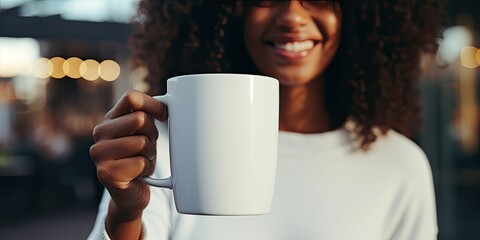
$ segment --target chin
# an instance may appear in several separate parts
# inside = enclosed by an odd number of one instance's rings
[[[294,70],[296,71],[281,72],[283,71],[277,72],[275,72],[271,74],[267,74],[278,80],[281,86],[290,87],[306,85],[312,82],[313,80],[318,78],[318,74],[309,74],[305,71],[299,70]]]

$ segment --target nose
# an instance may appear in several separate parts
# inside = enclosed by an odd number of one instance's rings
[[[282,28],[291,31],[295,31],[299,28],[307,24],[310,18],[309,13],[304,9],[302,5],[302,1],[286,1],[289,3],[282,6],[278,13],[275,23]]]

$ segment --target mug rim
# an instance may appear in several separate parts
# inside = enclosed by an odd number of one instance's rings
[[[197,74],[190,74],[180,75],[168,78],[167,81],[175,79],[179,79],[177,80],[184,79],[194,77],[199,77],[218,76],[238,76],[240,75],[248,77],[253,77],[259,79],[264,79],[266,80],[278,82],[278,80],[272,77],[264,75],[251,74],[235,73],[199,73]]]

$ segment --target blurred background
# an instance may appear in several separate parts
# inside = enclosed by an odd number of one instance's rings
[[[142,80],[146,72],[143,68],[133,69],[128,62],[129,52],[128,37],[135,27],[129,23],[134,16],[137,0],[0,0],[0,239],[86,239],[94,223],[98,203],[103,189],[98,182],[88,151],[92,143],[91,133],[94,126],[102,121],[104,115],[124,92],[132,88],[147,91],[148,85]],[[421,80],[422,101],[424,118],[422,132],[414,139],[428,155],[434,175],[439,226],[439,239],[480,239],[480,85],[479,81],[480,49],[480,0],[459,0],[451,2],[448,9],[450,16],[439,51],[440,58],[433,59],[426,55],[423,67],[426,73]]]

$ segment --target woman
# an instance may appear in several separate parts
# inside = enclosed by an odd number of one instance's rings
[[[271,212],[263,216],[241,217],[209,217],[181,215],[176,212],[170,191],[149,187],[137,177],[156,173],[158,178],[169,172],[165,161],[156,162],[155,140],[159,136],[158,148],[159,160],[166,157],[166,134],[155,130],[153,119],[165,120],[167,116],[163,105],[147,95],[136,91],[127,92],[94,130],[95,143],[90,150],[99,178],[107,190],[101,204],[95,227],[90,238],[135,239],[420,239],[436,239],[437,229],[433,187],[430,167],[424,153],[406,137],[414,133],[419,111],[417,89],[420,55],[434,53],[437,47],[440,13],[439,3],[431,1],[259,1],[167,1],[145,0],[140,3],[141,30],[133,38],[137,62],[149,69],[148,80],[155,95],[166,91],[165,82],[168,77],[191,73],[214,72],[230,72],[269,75],[280,81],[279,155],[274,199]]]

